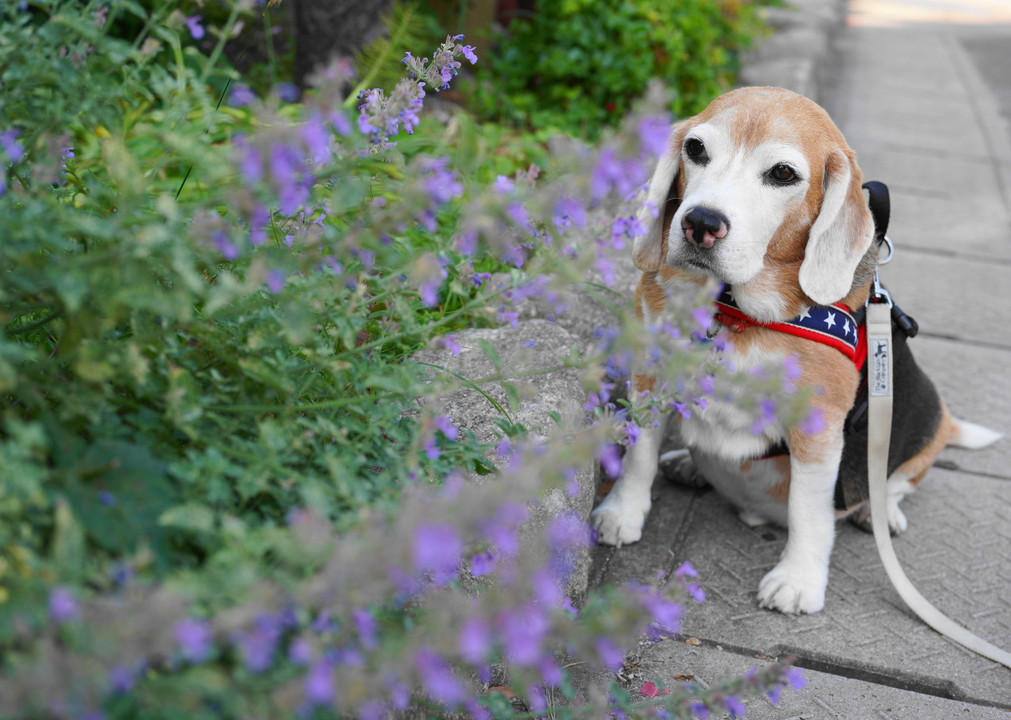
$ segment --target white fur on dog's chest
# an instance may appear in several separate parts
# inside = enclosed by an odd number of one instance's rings
[[[691,416],[682,421],[682,435],[688,447],[697,448],[732,463],[737,463],[764,455],[768,447],[785,439],[785,430],[777,421],[766,425],[756,434],[756,421],[759,410],[748,411],[737,405],[735,401],[720,400],[718,390],[703,410],[696,407]],[[731,349],[726,351],[726,361],[737,370],[746,373],[756,369],[782,363],[784,359],[781,355],[768,352],[759,345],[755,345],[744,353]],[[774,403],[779,398],[770,398]]]

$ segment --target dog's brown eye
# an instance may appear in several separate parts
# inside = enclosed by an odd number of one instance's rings
[[[704,144],[696,138],[690,138],[685,141],[685,150],[689,158],[696,162],[703,163],[707,162],[709,160]]]
[[[773,167],[768,173],[768,177],[776,183],[787,184],[794,182],[797,178],[795,171],[788,165],[784,163],[780,163]]]

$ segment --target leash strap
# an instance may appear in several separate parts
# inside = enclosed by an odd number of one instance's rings
[[[1011,669],[1011,654],[978,637],[940,612],[919,593],[904,573],[892,546],[887,517],[888,492],[887,488],[888,460],[892,420],[892,338],[891,311],[889,303],[871,302],[867,308],[869,423],[868,442],[868,464],[871,516],[873,532],[879,555],[889,578],[902,599],[912,611],[935,630],[974,652]]]

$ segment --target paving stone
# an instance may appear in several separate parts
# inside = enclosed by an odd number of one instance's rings
[[[1008,369],[1011,365],[1011,351],[974,345],[929,337],[918,337],[910,342],[917,362],[932,380],[953,415],[1004,433],[1005,437],[990,447],[978,450],[946,448],[939,457],[941,461],[954,464],[959,468],[968,472],[990,474],[998,477],[1011,478],[1011,386],[1008,382]]]
[[[861,130],[847,134],[847,142],[860,153],[873,154],[880,148],[895,150],[919,150],[926,153],[952,155],[976,160],[987,159],[988,151],[987,139],[976,126],[961,127],[957,120],[945,117],[928,119],[920,117],[912,121],[906,119],[875,123],[865,121]]]
[[[1011,222],[1003,202],[992,194],[978,197],[953,199],[946,196],[917,194],[889,184],[891,203],[891,219],[888,233],[894,244],[897,256],[900,260],[908,249],[930,250],[948,257],[959,256],[969,260],[1011,259]],[[880,178],[865,175],[866,180]],[[890,267],[882,272],[893,272]]]
[[[1011,706],[1011,672],[952,643],[923,624],[906,609],[891,586],[878,559],[872,536],[844,522],[839,523],[824,611],[813,615],[789,616],[759,608],[756,595],[759,580],[776,564],[787,539],[785,530],[770,525],[751,529],[740,522],[730,504],[713,491],[697,498],[682,542],[672,548],[678,562],[687,559],[697,568],[708,597],[704,604],[687,608],[682,632],[711,644],[740,648],[774,657],[789,654],[799,656],[843,676],[902,678],[907,688],[963,700]],[[1011,501],[1011,483],[934,469],[902,505],[911,528],[895,541],[896,551],[911,580],[929,601],[976,633],[1003,647],[1011,647],[1011,602],[1002,591],[1011,575],[1011,532],[1007,531]],[[613,568],[620,560],[620,549],[610,561]]]
[[[997,179],[993,166],[989,160],[950,157],[939,157],[935,154],[884,148],[878,148],[874,152],[861,154],[860,166],[867,177],[879,179],[887,184],[940,196],[948,196],[955,187],[961,194],[985,196],[988,192],[992,192]]]
[[[772,86],[785,88],[809,98],[818,98],[818,85],[815,78],[815,64],[812,59],[794,57],[768,60],[752,63],[739,74],[738,81],[740,86]]]
[[[984,344],[1011,348],[1011,325],[1007,321],[1011,300],[1011,268],[1008,264],[960,257],[946,257],[927,253],[905,252],[896,255],[895,261],[881,270],[881,281],[889,289],[897,303],[919,322],[921,330],[930,335],[954,338],[974,344]]]

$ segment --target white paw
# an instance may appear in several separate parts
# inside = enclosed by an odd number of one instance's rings
[[[817,568],[811,563],[790,562],[783,560],[765,576],[759,584],[758,597],[761,606],[790,614],[801,613],[814,613],[823,609],[827,578],[827,568]]]
[[[770,523],[770,521],[764,516],[755,512],[747,510],[741,510],[738,514],[740,521],[750,528],[756,528]]]
[[[904,514],[899,507],[900,497],[889,495],[887,501],[887,517],[890,534],[895,536],[905,531],[908,527],[908,522]],[[865,504],[857,510],[853,517],[853,523],[868,533],[873,532],[869,504]]]
[[[591,514],[591,521],[598,534],[598,543],[619,547],[639,541],[644,523],[651,506],[651,498],[647,493],[644,500],[631,498],[613,490]]]
[[[908,526],[907,520],[904,514],[900,509],[898,503],[900,499],[889,495],[887,504],[888,516],[888,523],[891,535],[897,535],[906,530]]]

